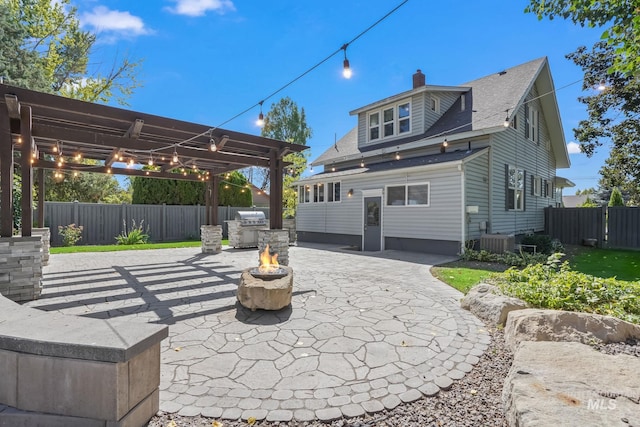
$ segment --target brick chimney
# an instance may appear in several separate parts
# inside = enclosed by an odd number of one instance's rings
[[[418,69],[414,75],[413,73],[413,89],[415,89],[426,85],[426,78],[424,74],[422,73],[420,69]]]

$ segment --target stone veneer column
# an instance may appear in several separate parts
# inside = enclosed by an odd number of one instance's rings
[[[258,245],[259,253],[263,252],[267,244],[269,245],[271,254],[276,253],[278,254],[278,263],[284,265],[288,265],[289,231],[285,229],[283,230],[258,230]]]
[[[220,253],[222,249],[222,225],[201,225],[201,231],[202,253]]]
[[[286,218],[284,219],[283,220],[283,229],[287,229],[289,234],[289,244],[293,244],[297,241],[296,226],[296,222],[295,218]]]
[[[10,299],[17,302],[34,300],[40,296],[42,289],[42,263],[43,257],[41,252],[42,248],[42,240],[40,236],[32,236],[30,237],[8,237],[0,238],[0,290],[0,294],[5,296]]]
[[[42,265],[44,266],[48,265],[50,256],[50,236],[51,238],[50,228],[46,227],[42,228],[32,228],[32,236],[41,236],[42,242]]]

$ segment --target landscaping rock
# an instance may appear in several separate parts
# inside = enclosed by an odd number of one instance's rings
[[[279,310],[291,304],[293,281],[293,272],[292,268],[285,266],[280,266],[288,271],[287,275],[281,278],[270,280],[263,280],[252,276],[250,272],[251,268],[243,270],[237,292],[237,298],[241,305],[254,311],[257,309],[270,310]]]
[[[612,317],[586,313],[555,310],[533,309],[525,309],[509,314],[505,327],[505,339],[508,347],[514,352],[521,341],[562,341],[579,342],[584,344],[609,343],[624,342],[630,339],[640,339],[640,326]]]
[[[503,295],[497,287],[487,284],[482,283],[473,287],[461,300],[461,307],[470,311],[479,318],[491,324],[500,325],[504,325],[510,311],[525,309],[528,305],[523,301],[516,298]]]
[[[640,385],[637,374],[640,370],[640,358],[624,355],[610,356],[596,351],[586,345],[573,342],[522,342],[514,355],[514,360],[505,382],[502,395],[507,422],[511,426],[536,426],[569,425],[585,427],[592,426],[617,426],[640,425]]]

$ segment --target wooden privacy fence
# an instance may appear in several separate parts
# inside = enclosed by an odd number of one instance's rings
[[[124,204],[118,205],[72,202],[45,202],[45,225],[51,229],[51,245],[56,246],[62,246],[62,239],[58,232],[58,226],[66,226],[72,223],[83,227],[82,238],[77,244],[82,245],[92,245],[115,244],[115,237],[126,231],[125,226],[130,229],[134,220],[137,226],[142,223],[144,230],[148,230],[151,242],[161,242],[194,239],[200,239],[200,226],[205,224],[205,206],[147,205],[138,205]],[[223,228],[223,237],[227,236],[226,220],[233,220],[237,211],[255,210],[264,212],[266,217],[270,217],[268,208],[218,206],[218,219]]]
[[[583,244],[585,239],[596,239],[598,247],[623,248],[636,249],[640,248],[640,208],[634,207],[623,207],[571,208],[559,208],[547,207],[545,211],[545,233],[565,244]]]

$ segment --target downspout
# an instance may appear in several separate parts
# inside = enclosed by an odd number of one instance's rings
[[[458,166],[460,172],[461,194],[461,222],[460,220],[461,228],[461,247],[460,252],[462,255],[465,251],[466,241],[466,200],[465,185],[465,181],[464,162]]]
[[[488,205],[488,223],[486,228],[485,233],[490,234],[493,226],[493,175],[494,171],[493,166],[493,160],[492,145],[490,145],[488,155]],[[491,142],[493,144],[493,136]]]

